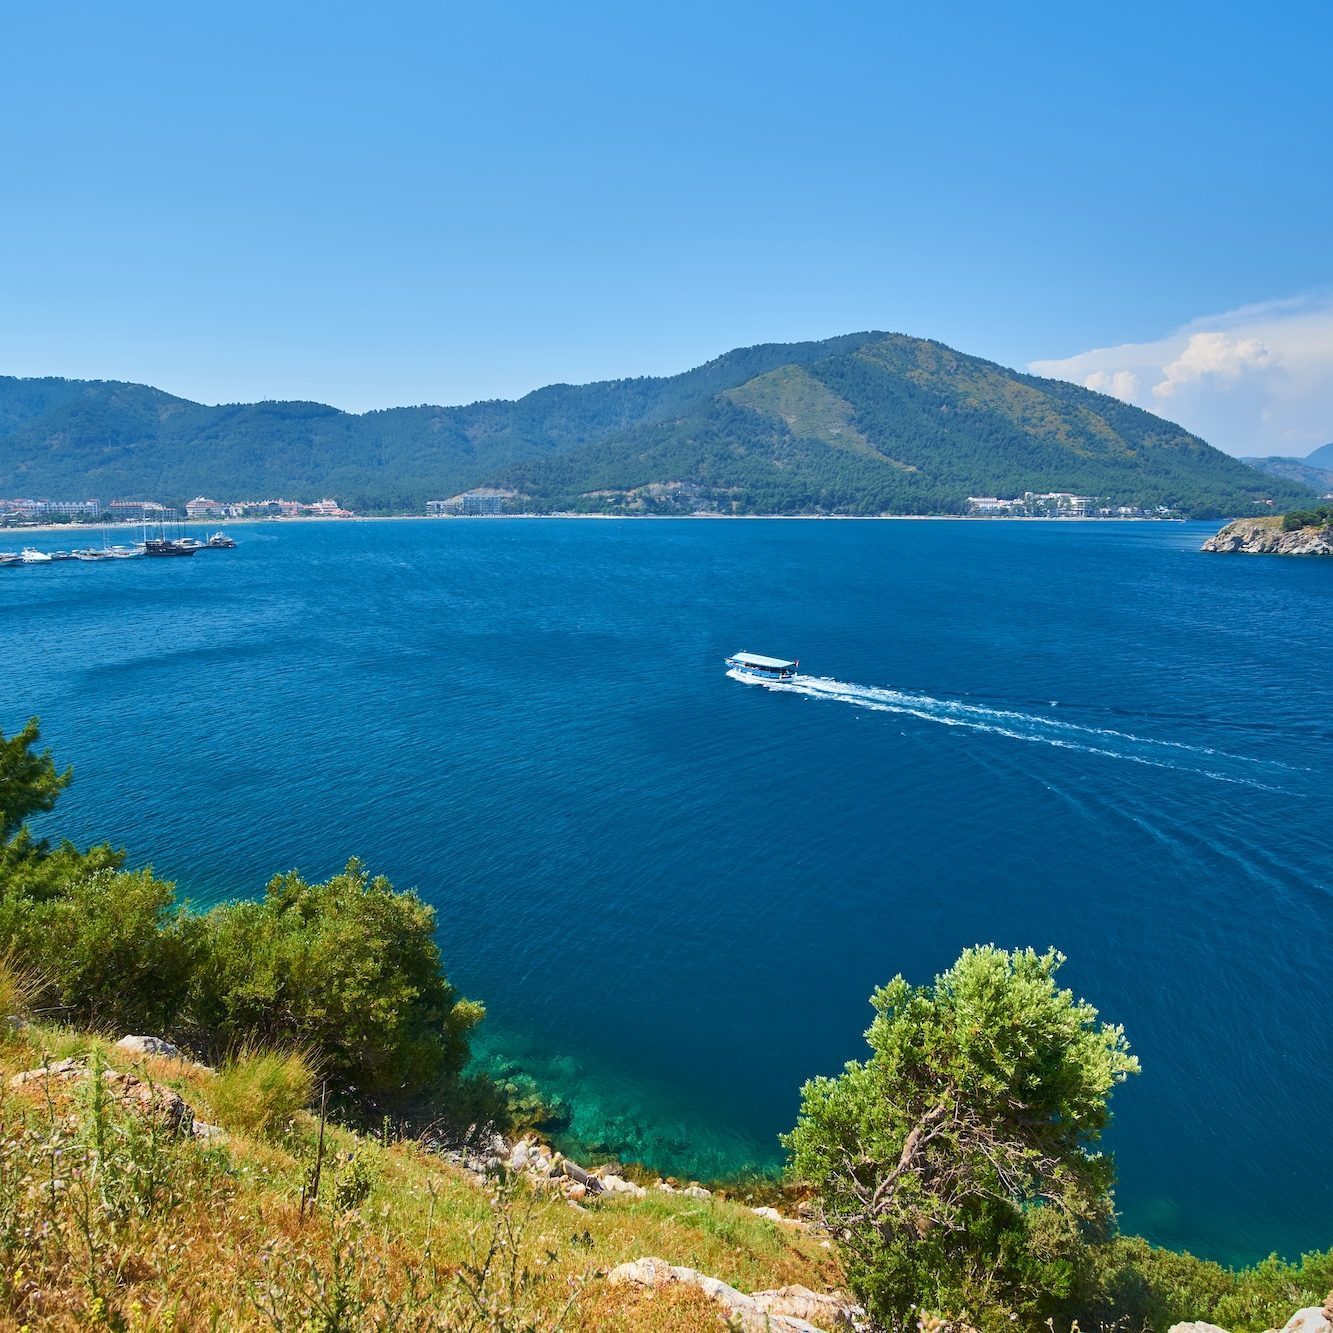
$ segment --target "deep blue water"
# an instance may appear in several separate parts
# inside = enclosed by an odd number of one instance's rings
[[[1115,1093],[1119,1200],[1126,1227],[1227,1260],[1333,1244],[1333,1020],[1328,972],[1333,954],[1333,562],[1201,555],[1204,525],[722,521],[449,521],[238,527],[239,549],[187,559],[0,569],[0,727],[9,733],[33,713],[77,780],[47,827],[122,844],[198,901],[258,892],[272,872],[295,866],[322,877],[354,853],[437,906],[450,977],[489,1006],[484,1051],[516,1059],[575,1102],[581,1138],[695,1175],[776,1161],[804,1079],[861,1053],[870,990],[899,971],[924,982],[973,942],[1060,947],[1068,984],[1126,1029],[1145,1071]],[[811,684],[777,690],[728,679],[720,659],[737,648],[800,657]]]

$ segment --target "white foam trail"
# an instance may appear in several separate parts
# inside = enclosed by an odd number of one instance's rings
[[[1287,766],[1274,761],[1257,760],[1207,747],[1141,736],[1112,729],[1094,727],[1008,709],[1000,709],[878,687],[856,685],[827,678],[797,676],[790,681],[768,681],[733,670],[726,673],[733,679],[776,691],[849,704],[866,709],[908,716],[930,723],[992,734],[1015,740],[1195,774],[1220,781],[1271,791],[1282,790],[1255,780],[1171,760],[1166,751],[1255,765]],[[1147,752],[1134,752],[1129,746],[1144,747]]]

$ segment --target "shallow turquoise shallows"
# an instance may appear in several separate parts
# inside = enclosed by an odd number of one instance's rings
[[[74,562],[0,570],[0,728],[12,732],[33,712],[77,780],[47,828],[122,844],[200,903],[255,892],[284,867],[323,877],[354,854],[435,904],[450,977],[489,1006],[483,1053],[493,1064],[525,1069],[574,1104],[577,1141],[694,1176],[777,1163],[803,1080],[861,1054],[870,990],[899,971],[924,982],[974,942],[1062,949],[1067,983],[1126,1029],[1145,1071],[1116,1092],[1113,1134],[1125,1227],[1226,1260],[1333,1245],[1333,850],[1333,562],[1198,554],[1209,525],[932,522],[474,520],[234,527],[239,547],[175,561]],[[801,660],[802,679],[788,686],[728,679],[722,659],[739,650]]]

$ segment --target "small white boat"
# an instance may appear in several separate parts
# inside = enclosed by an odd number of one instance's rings
[[[738,652],[725,659],[727,667],[742,674],[760,679],[776,681],[789,681],[794,679],[799,661],[774,658],[746,652]]]
[[[53,558],[51,554],[31,548],[24,548],[21,552],[20,558],[23,563],[28,564],[47,563],[52,562]]]
[[[18,565],[23,563],[21,555],[15,552],[0,552],[0,566]]]
[[[120,559],[139,557],[145,555],[144,546],[136,546],[116,545],[106,548],[106,555],[111,558]]]

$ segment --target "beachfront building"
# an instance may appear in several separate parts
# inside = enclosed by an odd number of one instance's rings
[[[0,500],[0,514],[18,521],[35,521],[46,519],[96,520],[101,516],[102,508],[99,501],[92,499],[80,501],[17,498],[10,500]]]
[[[186,516],[191,519],[222,517],[228,516],[229,507],[218,502],[201,496],[186,503]]]
[[[154,501],[113,500],[105,508],[105,516],[112,521],[139,521],[158,522],[171,519],[176,517],[176,511]]]

